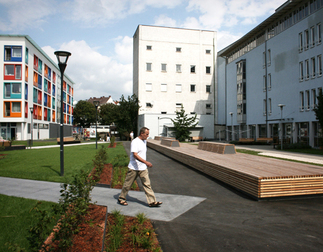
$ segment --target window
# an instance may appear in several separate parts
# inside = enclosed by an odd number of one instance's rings
[[[21,99],[21,83],[4,83],[4,98],[19,99]]]
[[[21,65],[5,65],[5,69],[4,78],[6,80],[21,80],[22,78],[22,74]]]
[[[28,67],[26,64],[25,69],[25,81],[28,82]]]
[[[303,62],[300,62],[299,65],[299,80],[302,81],[303,81],[304,77],[303,66]]]
[[[167,112],[161,112],[161,114],[167,114]]]
[[[176,64],[176,71],[177,73],[181,73],[182,72],[181,68],[181,64]]]
[[[307,30],[304,31],[305,37],[305,42],[304,40],[305,44],[305,49],[306,51],[309,47],[309,31]]]
[[[269,111],[268,112],[270,116],[272,113],[272,102],[270,97],[268,100],[269,105],[268,103],[269,109]]]
[[[146,50],[152,50],[152,46],[151,45],[147,45],[146,48]]]
[[[267,112],[267,106],[266,99],[263,99],[263,115],[265,116]]]
[[[196,72],[195,69],[195,65],[191,65],[190,67],[190,71],[191,73],[195,73]]]
[[[182,103],[176,103],[176,108],[181,108],[182,107]]]
[[[25,100],[28,100],[28,85],[29,84],[25,83]]]
[[[317,57],[317,72],[318,76],[322,76],[322,57],[323,56],[319,55]]]
[[[271,64],[271,51],[269,48],[268,53],[268,60],[267,61],[269,67]]]
[[[265,92],[267,87],[266,80],[266,75],[263,75],[263,92]],[[240,93],[242,92],[237,92]]]
[[[314,78],[315,78],[316,74],[316,63],[315,65],[316,60],[314,56],[312,59],[311,57],[311,77]]]
[[[211,54],[211,50],[210,49],[206,49],[206,54]]]
[[[162,72],[166,72],[167,70],[166,66],[167,68],[167,64],[162,63],[161,66],[161,70]]]
[[[206,85],[206,93],[211,93],[211,85]]]
[[[161,87],[161,92],[167,92],[167,84],[163,84],[162,82]]]
[[[315,27],[314,26],[310,28],[311,42],[310,41],[311,47],[313,47],[315,46],[315,41],[316,43],[315,38]]]
[[[147,92],[151,92],[152,90],[152,83],[146,83],[146,90]]]
[[[317,89],[312,89],[312,109],[315,108],[316,108],[317,101],[316,90]]]
[[[175,90],[178,94],[178,92],[182,92],[182,84],[176,84]]]
[[[206,104],[206,109],[211,109],[212,108],[211,104]]]
[[[302,90],[300,93],[300,111],[304,111],[304,93]]]
[[[5,46],[4,59],[6,61],[10,61],[21,62],[22,60],[22,47],[20,46]]]
[[[303,50],[303,33],[301,33],[303,32],[299,33],[299,52],[302,52]]]
[[[25,51],[25,64],[29,65],[28,64],[28,52],[29,54],[28,49],[26,46]]]
[[[190,87],[190,92],[196,92],[195,87],[197,86],[195,84],[191,84]]]
[[[146,107],[151,108],[153,107],[152,103],[148,102],[146,103]]]
[[[309,90],[306,90],[305,92],[306,106],[306,110],[310,110],[310,95]]]
[[[210,66],[206,66],[206,74],[211,74],[211,67]]]
[[[271,74],[268,74],[268,90],[271,90]]]
[[[317,23],[316,29],[317,27],[316,31],[317,29],[317,44],[320,44],[322,40],[321,37],[321,23],[319,23],[318,25]]]
[[[305,79],[308,80],[309,78],[309,60],[305,60]]]
[[[21,117],[21,102],[4,102],[4,116],[7,117]]]
[[[180,47],[176,47],[176,52],[181,52],[181,48]]]
[[[146,71],[152,71],[152,63],[146,63]]]
[[[263,68],[265,68],[266,64],[266,52],[263,52]]]

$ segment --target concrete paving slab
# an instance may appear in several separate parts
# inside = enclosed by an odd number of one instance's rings
[[[207,198],[201,197],[194,197],[170,194],[156,193],[156,198],[164,203],[160,207],[152,208],[148,207],[148,206],[144,192],[130,191],[128,195],[128,206],[122,206],[116,202],[121,191],[120,189],[115,189],[99,187],[95,187],[91,193],[92,201],[100,205],[108,206],[109,213],[115,210],[120,210],[122,214],[129,216],[135,216],[139,213],[145,213],[147,217],[153,220],[166,221],[171,221],[199,204]],[[6,195],[53,202],[58,202],[60,197],[61,183],[30,180],[0,177],[0,193]]]
[[[322,159],[318,159],[311,157],[306,157],[302,156],[296,157],[298,156],[292,156],[284,154],[275,153],[269,152],[260,152],[259,155],[271,157],[282,158],[282,159],[293,160],[299,161],[316,164],[320,164],[323,165],[323,161]]]

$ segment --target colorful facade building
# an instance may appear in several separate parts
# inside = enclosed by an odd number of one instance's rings
[[[59,67],[51,59],[29,36],[21,35],[0,35],[0,61],[1,65],[0,70],[1,85],[0,92],[0,126],[1,138],[6,139],[27,140],[33,135],[33,139],[46,139],[59,137],[59,132],[61,101],[61,81]],[[64,130],[64,136],[72,136],[73,110],[73,81],[64,74],[63,90]],[[33,125],[31,128],[31,121],[33,121]],[[32,135],[31,130],[34,130]]]

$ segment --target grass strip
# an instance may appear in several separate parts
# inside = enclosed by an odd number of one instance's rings
[[[17,246],[17,247],[24,248],[28,251],[29,245],[29,241],[25,238],[29,236],[28,229],[31,225],[37,221],[34,215],[30,210],[35,206],[38,201],[36,200],[26,199],[22,198],[3,195],[0,194],[0,227],[1,225],[0,234],[0,251],[8,251],[8,248],[5,244],[8,242]],[[54,203],[42,201],[41,208],[43,210],[47,210],[51,209]],[[56,222],[54,219],[52,227]]]
[[[77,173],[81,169],[89,173],[90,173],[93,168],[93,159],[97,150],[94,145],[88,145],[66,146],[64,148],[64,177],[60,176],[60,149],[58,148],[30,149],[9,151],[4,154],[8,154],[4,158],[0,160],[0,176],[7,177],[27,179],[57,182],[67,183],[71,180],[73,175]],[[118,154],[127,154],[121,142],[118,144],[116,148],[107,148],[108,159],[107,163],[110,163]],[[103,147],[108,147],[109,143],[105,143]]]

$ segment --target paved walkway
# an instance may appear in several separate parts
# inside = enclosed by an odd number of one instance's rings
[[[109,211],[120,209],[123,214],[133,216],[139,212],[143,212],[152,220],[164,252],[183,251],[187,252],[194,251],[300,251],[323,251],[323,243],[322,229],[323,223],[323,197],[308,197],[292,198],[276,201],[255,201],[226,185],[199,172],[177,162],[153,150],[148,149],[148,160],[153,163],[153,167],[149,170],[153,188],[158,200],[165,202],[158,208],[148,208],[144,192],[130,192],[128,200],[129,205],[125,207],[116,203],[120,190],[97,187],[93,190],[92,199],[102,205],[108,205]],[[60,183],[14,179],[0,177],[0,193],[8,195],[58,202],[59,197]],[[298,154],[294,157],[304,157],[316,159],[322,159],[318,157]],[[282,152],[268,149],[262,151],[277,154]],[[125,142],[125,149],[129,153],[129,142]],[[284,155],[292,156],[295,154],[284,153]],[[240,146],[236,148],[251,148]]]

